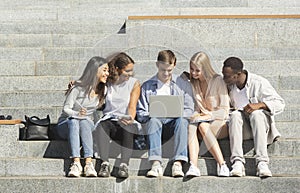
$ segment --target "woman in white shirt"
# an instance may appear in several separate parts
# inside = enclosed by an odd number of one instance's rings
[[[129,160],[131,156],[133,148],[133,137],[137,132],[137,128],[135,123],[136,109],[137,102],[140,94],[140,84],[138,80],[133,77],[134,62],[132,58],[125,53],[121,52],[116,55],[109,61],[110,73],[107,86],[108,86],[107,95],[105,99],[105,107],[103,110],[104,115],[94,133],[94,139],[96,143],[96,147],[102,162],[98,176],[101,177],[110,177],[110,166],[108,161],[110,150],[111,140],[116,140],[120,141],[121,149],[121,163],[118,172],[118,177],[124,178],[128,178],[128,168]]]

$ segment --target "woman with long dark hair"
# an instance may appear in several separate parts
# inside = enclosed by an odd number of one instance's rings
[[[73,85],[66,91],[66,97],[61,115],[58,121],[57,132],[60,137],[68,140],[71,150],[71,158],[73,159],[68,176],[73,177],[79,177],[82,173],[83,170],[80,161],[80,147],[82,144],[85,160],[84,175],[88,177],[96,177],[97,174],[92,163],[93,151],[93,143],[92,132],[94,128],[94,113],[103,103],[106,90],[106,83],[109,72],[109,68],[105,59],[101,57],[96,56],[91,58],[87,64],[81,77],[73,83]]]

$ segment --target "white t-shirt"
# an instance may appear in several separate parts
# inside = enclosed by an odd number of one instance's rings
[[[247,95],[245,86],[243,89],[240,90],[236,85],[233,88],[232,92],[232,96],[234,100],[235,109],[243,109],[248,103],[249,105],[249,101]]]
[[[137,80],[136,78],[131,77],[126,81],[120,84],[108,84],[108,86],[106,98],[105,103],[105,107],[103,111],[104,114],[123,115],[124,115],[128,114],[127,109],[128,111],[128,105],[130,101],[130,96],[135,84]]]
[[[157,95],[171,95],[170,82],[166,83],[161,82],[163,81],[158,80],[157,88],[156,92],[157,90]]]

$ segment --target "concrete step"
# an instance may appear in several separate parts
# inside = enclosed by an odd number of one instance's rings
[[[1,150],[1,157],[34,157],[59,158],[67,158],[70,156],[70,152],[69,147],[67,141],[55,141],[21,141],[13,143],[11,141],[9,148]],[[282,156],[291,157],[300,156],[300,139],[280,139],[280,140],[268,146],[268,154],[271,156]],[[248,156],[253,157],[255,154],[253,147],[253,140],[245,140],[243,146],[244,154]],[[226,157],[230,157],[230,145],[228,140],[222,140],[219,142],[223,155]],[[204,143],[201,140],[200,145],[200,155],[207,157],[212,157]],[[120,147],[117,143],[113,143],[111,149],[111,157],[118,157],[120,153]],[[137,158],[143,157],[147,157],[147,150],[134,150],[132,157]],[[174,147],[170,144],[163,145],[164,151],[164,157],[172,157],[172,151],[169,150]],[[17,149],[17,151],[12,151],[12,149]]]
[[[57,107],[62,106],[65,99],[65,90],[31,90],[32,86],[27,85],[23,85],[23,88],[27,87],[29,89],[26,91],[21,92],[13,91],[6,91],[0,92],[0,103],[2,107],[10,108],[13,107],[32,107],[30,108],[39,107],[51,107],[55,106]],[[300,96],[300,90],[284,90],[286,91],[281,91],[281,95],[284,99],[287,107],[292,106],[290,107],[300,106],[300,99],[299,94]],[[57,79],[57,81],[60,81],[61,87],[66,89],[68,84],[68,78],[61,79]],[[39,83],[35,84],[37,89],[42,89],[44,83],[40,83],[42,85],[38,85]],[[21,82],[26,80],[27,84],[30,82],[29,78],[22,78]],[[40,77],[41,82],[42,81],[48,78],[53,79],[49,77]],[[11,77],[10,79],[16,79]]]
[[[95,42],[105,39],[106,36],[111,34],[102,33],[100,34],[0,34],[0,47],[62,47],[66,48],[71,47],[93,47],[95,44]]]
[[[87,21],[89,20],[79,21],[74,20],[73,21],[71,17],[68,21],[61,21],[53,20],[55,21],[50,20],[42,21],[37,20],[33,21],[32,20],[24,21],[6,22],[8,21],[2,22],[1,21],[0,28],[1,26],[0,33],[3,34],[52,34],[50,33],[57,34],[67,34],[72,31],[72,34],[104,34],[108,35],[109,34],[118,32],[120,28],[123,24],[127,17],[123,17],[113,22],[111,22],[108,20]]]
[[[245,192],[275,192],[282,193],[286,192],[293,193],[299,192],[299,177],[274,177],[265,179],[261,179],[256,177],[230,178],[222,178],[211,176],[205,176],[201,177],[189,179],[163,177],[159,178],[131,177],[125,180],[112,178],[105,179],[93,178],[79,178],[73,179],[62,177],[0,177],[0,192],[30,193],[53,192],[57,193],[72,192],[85,192],[118,193],[124,192],[129,193],[143,192],[152,193],[165,193],[188,192],[202,192],[213,193],[217,192],[222,193],[238,193],[242,191]]]
[[[191,0],[188,2],[170,1],[168,5],[164,2],[160,3],[154,0],[148,1],[143,0],[141,1],[107,1],[100,3],[96,3],[92,0],[83,4],[79,3],[66,4],[66,2],[55,2],[55,4],[51,5],[47,2],[43,2],[39,5],[38,3],[29,5],[23,3],[19,3],[10,7],[10,3],[5,3],[6,6],[0,6],[1,13],[0,20],[5,21],[24,21],[40,19],[41,20],[66,20],[77,19],[81,20],[85,19],[90,20],[95,20],[98,18],[104,18],[106,14],[107,18],[117,18],[126,15],[246,15],[270,15],[283,14],[287,15],[292,14],[297,14],[300,7],[296,5],[290,6],[285,1],[284,10],[280,5],[279,7],[273,6],[255,6],[251,5],[247,6],[236,6],[232,4],[227,4],[224,7],[224,2],[220,3],[219,2],[211,3],[204,2],[198,3],[197,1],[193,1],[193,5],[191,4]],[[87,14],[84,10],[88,8],[91,10]],[[117,14],[113,14],[109,15],[109,13],[119,13]],[[97,12],[98,9],[101,9],[101,12]]]
[[[60,158],[66,158],[70,155],[69,151],[69,147],[67,141],[48,140],[38,141],[30,141],[18,140],[19,136],[19,128],[21,125],[10,126],[6,126],[2,125],[0,131],[0,135],[4,137],[0,142],[0,148],[0,157],[37,157]],[[268,152],[270,156],[300,156],[299,152],[300,144],[300,138],[279,138],[279,140],[268,146]],[[230,144],[228,139],[219,140],[219,143],[224,156],[229,158],[230,154]],[[245,155],[252,156],[254,155],[253,146],[253,140],[246,140],[243,145],[244,153]],[[173,148],[172,140],[168,142],[163,145],[165,157],[171,157],[173,152],[168,150]],[[111,156],[116,158],[120,151],[120,147],[117,143],[113,142],[111,149]],[[200,155],[208,156],[211,157],[204,143],[201,140],[200,145]],[[145,150],[135,150],[132,156],[138,158],[141,157],[145,157]]]
[[[71,159],[28,158],[0,158],[1,167],[0,172],[0,176],[64,176],[68,173],[71,162]],[[300,157],[271,157],[269,166],[274,176],[300,176],[300,171],[298,170],[298,166],[300,163]],[[129,164],[129,176],[145,176],[147,172],[151,167],[151,165],[147,158],[131,158]],[[217,176],[217,166],[216,161],[212,158],[198,158],[198,165],[200,169],[202,175]],[[246,157],[246,162],[245,167],[247,176],[255,176],[256,172],[255,159],[252,157]],[[164,176],[171,176],[172,162],[168,159],[164,157],[162,164],[163,164]],[[116,177],[120,163],[120,159],[115,159],[111,158],[109,161],[111,165],[111,175]],[[101,160],[93,160],[97,173],[100,169]],[[186,172],[188,170],[189,164],[185,163],[183,166],[183,171]],[[227,157],[226,159],[227,163],[230,169],[231,168],[231,164]],[[82,159],[82,164],[84,167],[84,162]]]
[[[126,34],[130,34],[130,29],[137,29],[144,34],[136,39],[136,44],[145,45],[163,45],[170,47],[174,50],[189,50],[193,47],[207,52],[216,60],[223,60],[233,53],[245,60],[271,60],[276,58],[276,60],[290,60],[299,59],[299,54],[291,47],[300,45],[289,37],[294,37],[294,33],[298,32],[299,19],[285,19],[187,19],[157,19],[155,20],[127,20],[127,26],[128,30]],[[281,33],[281,38],[275,38]],[[172,43],[168,44],[169,40]]]

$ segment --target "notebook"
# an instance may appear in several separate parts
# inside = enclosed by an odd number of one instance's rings
[[[149,111],[150,117],[167,118],[183,117],[184,104],[184,100],[183,96],[167,95],[150,95],[149,98]]]

